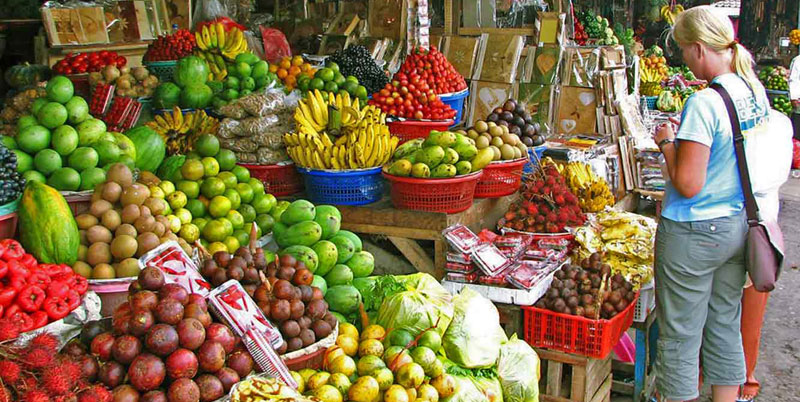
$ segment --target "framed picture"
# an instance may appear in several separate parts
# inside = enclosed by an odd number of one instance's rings
[[[473,125],[475,121],[486,118],[494,109],[502,105],[508,99],[514,97],[513,84],[483,81],[472,81],[470,87],[469,106],[467,120],[467,126]]]
[[[447,59],[462,76],[468,79],[472,77],[472,74],[475,64],[476,57],[481,44],[481,37],[457,36],[445,36],[442,42],[442,52]]]
[[[521,53],[524,46],[525,39],[523,35],[488,34],[481,51],[479,53],[477,63],[477,68],[473,75],[473,79],[484,81],[488,81],[502,83],[512,83],[515,79]]]
[[[559,44],[562,42],[564,35],[564,23],[566,15],[562,13],[554,12],[541,12],[537,17],[536,23],[537,39],[537,43],[541,45],[554,45]]]
[[[555,85],[557,78],[557,74],[562,54],[562,49],[558,46],[551,46],[541,46],[534,48],[534,57],[532,61],[532,69],[530,82],[545,85]]]
[[[596,95],[594,89],[588,88],[563,86],[559,95],[558,112],[556,120],[555,130],[561,134],[587,134],[591,135],[596,134],[597,120],[597,106]]]

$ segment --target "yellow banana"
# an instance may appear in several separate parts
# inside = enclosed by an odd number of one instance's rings
[[[195,33],[195,37],[198,48],[202,50],[206,50],[208,48],[207,44],[203,41],[202,35],[200,31],[196,31]]]
[[[211,25],[210,29],[208,29],[209,35],[210,41],[209,39],[209,44],[211,48],[218,48],[218,42],[217,33],[216,29],[214,25]],[[206,28],[205,26],[204,29]]]
[[[216,31],[217,41],[217,47],[219,48],[223,48],[226,43],[226,35],[224,27],[222,23],[220,21],[213,25]]]
[[[208,48],[211,48],[211,39],[207,24],[201,29],[201,35]]]

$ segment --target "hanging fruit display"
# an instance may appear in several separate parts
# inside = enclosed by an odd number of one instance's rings
[[[227,74],[227,67],[225,61],[233,62],[239,54],[249,51],[247,41],[244,37],[243,31],[235,27],[226,28],[222,22],[216,22],[216,23],[205,25],[195,32],[195,38],[197,45],[197,49],[195,53],[207,61],[215,80],[221,80],[225,78]]]
[[[598,212],[603,210],[607,207],[613,206],[615,201],[614,196],[611,192],[605,179],[596,175],[590,165],[582,162],[569,162],[565,164],[556,164],[549,158],[542,163],[553,163],[557,168],[560,174],[564,176],[570,189],[578,198],[582,211],[587,212]]]

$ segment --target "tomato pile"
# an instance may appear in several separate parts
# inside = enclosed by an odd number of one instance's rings
[[[402,73],[398,73],[393,81],[385,85],[383,89],[373,95],[372,99],[368,103],[376,106],[389,115],[400,117],[418,119],[431,119],[436,120],[451,119],[456,116],[456,111],[442,102],[429,85],[415,74],[410,80]]]
[[[402,80],[401,75],[408,77],[409,82],[416,76],[428,84],[433,91],[437,94],[441,94],[457,92],[461,91],[467,88],[466,81],[455,69],[442,53],[439,52],[434,46],[429,50],[419,48],[412,51],[406,58],[400,69],[393,79],[398,80]]]
[[[113,51],[107,51],[103,51],[87,53],[68,53],[65,58],[57,62],[51,69],[57,74],[80,74],[90,72],[98,72],[107,65],[114,65],[121,68],[127,64],[127,59]]]
[[[145,62],[178,60],[184,57],[191,55],[196,46],[196,40],[194,35],[189,31],[185,29],[181,29],[173,34],[164,36],[164,35],[159,36],[153,43],[149,45],[148,49],[143,58]]]
[[[39,264],[31,254],[26,253],[20,243],[12,239],[5,239],[0,242],[0,313],[3,331],[0,331],[0,341],[14,338],[21,333],[36,329],[63,318],[80,305],[82,295],[89,289],[87,280],[74,272],[70,266],[65,264]]]

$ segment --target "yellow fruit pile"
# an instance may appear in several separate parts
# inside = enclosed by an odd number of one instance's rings
[[[197,45],[196,54],[207,61],[211,72],[215,80],[219,81],[225,78],[227,74],[226,60],[230,62],[234,61],[237,55],[248,51],[248,44],[243,32],[239,29],[235,27],[226,32],[224,25],[219,22],[209,25],[205,25],[199,30],[195,32],[195,37]]]
[[[304,61],[300,55],[292,57],[284,57],[278,64],[270,64],[270,72],[275,73],[285,86],[290,91],[296,87],[298,79],[302,76],[313,78],[317,70],[310,65],[309,63]]]
[[[287,153],[298,166],[313,169],[331,169],[336,170],[369,168],[379,166],[389,161],[400,139],[391,135],[385,122],[385,114],[372,105],[360,108],[358,99],[352,100],[346,91],[339,94],[328,93],[324,95],[318,90],[308,91],[308,98],[300,101],[295,113],[296,132],[284,134],[284,141],[287,146]]]
[[[615,202],[614,196],[611,192],[605,179],[597,176],[588,164],[580,162],[570,162],[566,164],[556,164],[559,173],[565,177],[566,182],[570,189],[577,197],[582,211],[591,213],[603,211],[608,206],[613,206]],[[550,159],[545,159],[546,163],[553,163]]]
[[[678,15],[684,11],[684,6],[677,4],[673,6],[667,5],[661,6],[660,12],[661,16],[665,22],[667,22],[670,26],[674,25],[675,19]]]
[[[215,118],[208,116],[203,109],[190,112],[184,115],[179,107],[175,106],[170,114],[169,112],[160,115],[156,115],[153,121],[146,123],[146,126],[157,132],[166,142],[168,154],[184,154],[190,150],[194,140],[196,138],[202,134],[215,134],[219,127],[219,121]]]
[[[800,29],[794,29],[790,31],[789,36],[789,37],[791,44],[796,45],[800,45]]]

